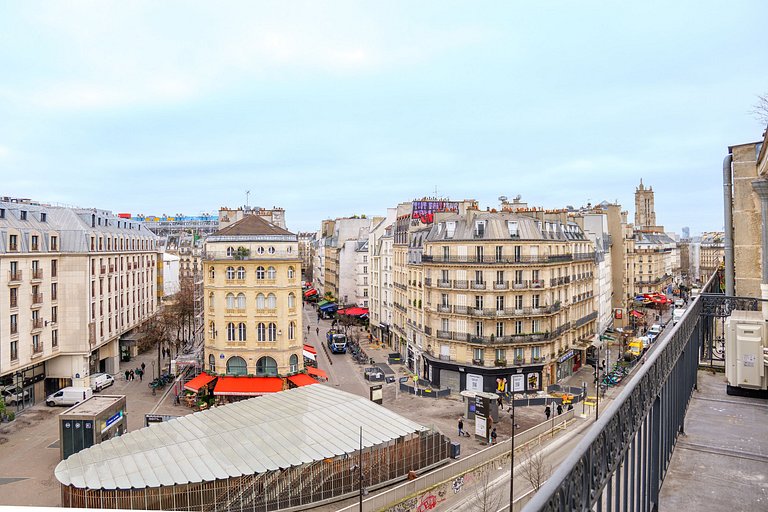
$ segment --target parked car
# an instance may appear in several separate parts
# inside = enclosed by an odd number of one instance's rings
[[[23,402],[24,400],[28,400],[30,397],[29,390],[23,390],[17,386],[9,386],[4,388],[1,393],[4,400],[5,404],[10,405]]]
[[[649,330],[647,331],[646,335],[649,339],[651,342],[655,342],[661,333],[663,329],[663,327],[659,324],[653,324]]]
[[[685,308],[685,303],[684,299],[680,298],[679,298],[675,300],[674,304],[675,308]]]
[[[69,406],[77,404],[93,396],[93,390],[89,387],[76,387],[68,386],[48,396],[46,400],[46,405],[50,406],[63,405]]]
[[[104,373],[98,373],[91,375],[90,384],[92,391],[99,392],[106,387],[108,387],[114,384],[114,379],[112,375]]]
[[[680,321],[685,313],[686,309],[677,309],[673,311],[672,324],[675,325]]]

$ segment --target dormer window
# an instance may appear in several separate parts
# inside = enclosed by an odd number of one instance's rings
[[[518,226],[518,222],[516,221],[507,221],[507,226],[509,234],[512,237],[519,237]]]
[[[21,210],[20,213],[20,220],[27,220],[27,211],[23,210]]]
[[[45,212],[41,212],[40,215],[40,221],[43,222],[47,222],[47,215]]]
[[[448,221],[450,222],[446,222],[446,238],[453,238],[455,230],[456,225],[456,221]]]
[[[475,237],[483,237],[485,233],[485,221],[476,221],[475,224]]]

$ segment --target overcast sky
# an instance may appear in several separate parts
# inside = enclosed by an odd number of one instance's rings
[[[764,128],[749,114],[758,94],[768,92],[768,2],[590,2],[584,1],[420,2],[191,2],[87,1],[37,2],[27,0],[0,4],[0,194],[147,215],[214,212],[221,206],[243,205],[250,189],[250,205],[284,207],[289,230],[317,230],[321,219],[355,214],[382,215],[387,207],[425,195],[477,199],[482,207],[498,205],[497,197],[521,195],[531,204],[549,208],[617,200],[633,214],[633,191],[641,178],[656,191],[657,221],[674,232],[687,225],[694,232],[723,229],[721,163],[728,146],[760,139]]]

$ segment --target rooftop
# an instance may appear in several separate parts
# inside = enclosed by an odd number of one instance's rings
[[[310,385],[214,408],[143,428],[109,440],[74,454],[60,463],[55,470],[56,477],[62,484],[91,489],[130,489],[215,480],[282,469],[355,452],[359,445],[359,427],[363,427],[363,448],[370,447],[428,429],[364,398],[323,385]]]
[[[296,235],[267,221],[258,215],[245,215],[243,218],[226,227],[215,232],[208,241],[216,241],[211,239],[218,236],[226,237],[239,236],[264,235]]]

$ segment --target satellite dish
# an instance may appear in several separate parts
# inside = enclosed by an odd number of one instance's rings
[[[508,201],[508,197],[503,195],[501,196],[499,196],[498,200],[501,202],[506,202]]]

